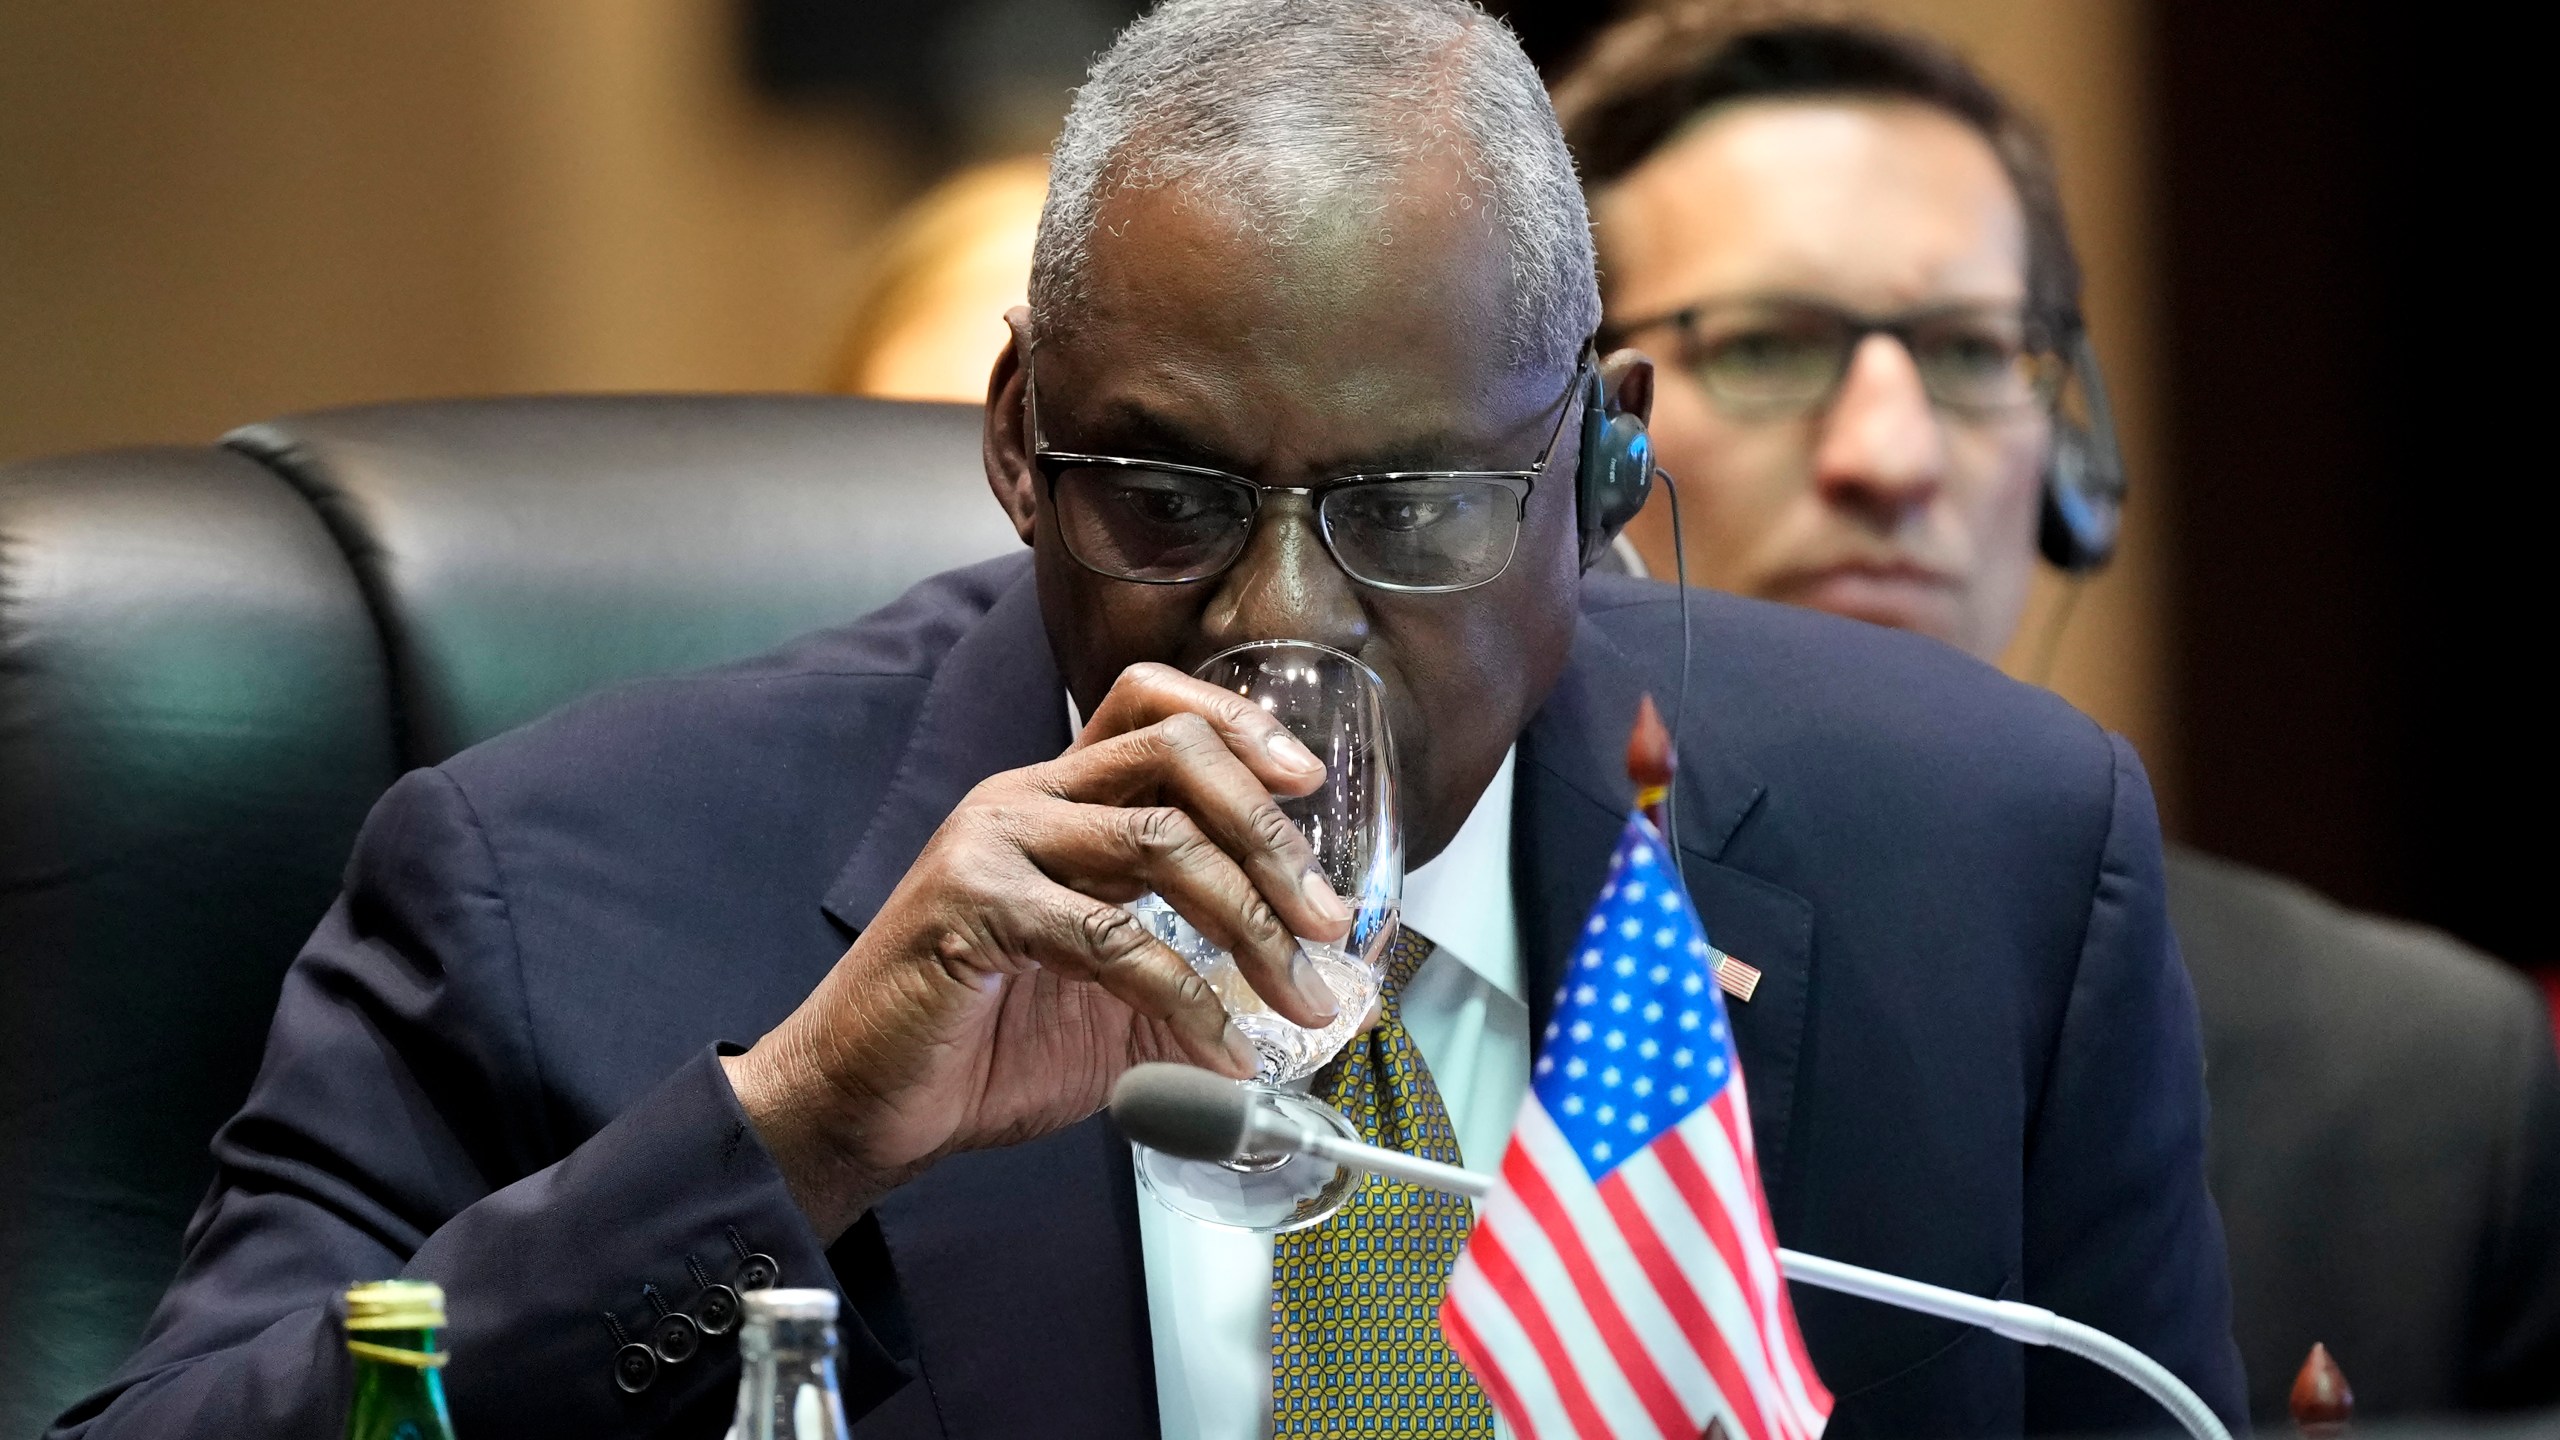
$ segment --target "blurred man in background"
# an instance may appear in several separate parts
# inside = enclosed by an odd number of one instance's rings
[[[1593,200],[1609,338],[1661,361],[1652,410],[1657,456],[1685,503],[1685,562],[1692,582],[1922,632],[1992,661],[2016,631],[2037,557],[2076,571],[2105,562],[2121,493],[2051,157],[2038,131],[1963,61],[1932,43],[1870,27],[1688,4],[1637,16],[1604,33],[1555,96]],[[2281,1419],[2288,1386],[2314,1340],[2336,1353],[2368,1414],[2510,1407],[2560,1401],[2560,1072],[2535,994],[2516,973],[2442,935],[2349,912],[2289,882],[2172,846],[2168,901],[2202,1007],[2214,1126],[2211,1179],[2230,1237],[2237,1330],[2258,1418]],[[1654,575],[1674,573],[1673,536],[1661,497],[1628,533]]]

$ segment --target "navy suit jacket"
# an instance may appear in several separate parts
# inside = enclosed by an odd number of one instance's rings
[[[876,615],[743,664],[611,691],[399,782],[367,821],[338,900],[289,974],[254,1092],[214,1143],[221,1175],[187,1235],[184,1264],[130,1364],[57,1432],[85,1437],[337,1436],[349,1382],[333,1297],[349,1283],[399,1274],[441,1282],[450,1298],[448,1390],[462,1435],[719,1435],[737,1374],[734,1337],[714,1337],[635,1396],[616,1388],[614,1327],[638,1337],[754,1252],[773,1257],[785,1284],[838,1286],[846,1297],[844,1386],[860,1436],[1131,1437],[1156,1430],[1149,1326],[1128,1149],[1100,1116],[1032,1144],[955,1156],[884,1199],[830,1250],[814,1237],[724,1081],[718,1048],[755,1039],[799,1003],[873,915],[954,803],[987,775],[1054,757],[1068,741],[1062,691],[1024,556],[939,576]],[[1766,976],[1733,1015],[1778,1236],[1787,1245],[1985,1295],[2027,1299],[2112,1331],[2158,1356],[2236,1422],[2242,1408],[2220,1229],[2203,1181],[2204,1105],[2194,1004],[2165,921],[2153,800],[2130,748],[2058,702],[1928,641],[1793,610],[1700,594],[1680,796],[1688,879],[1714,940]],[[1514,860],[1524,952],[1542,1013],[1631,800],[1620,757],[1639,693],[1672,693],[1681,626],[1669,587],[1593,577],[1565,675],[1519,743]],[[2126,1386],[2078,1360],[1798,1286],[1803,1335],[1837,1402],[1837,1439],[2154,1428],[2162,1418]]]

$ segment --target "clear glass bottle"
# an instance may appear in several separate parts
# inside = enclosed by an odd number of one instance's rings
[[[743,1293],[740,1338],[742,1369],[737,1407],[728,1440],[842,1440],[849,1434],[837,1381],[838,1295],[825,1289],[765,1289]]]
[[[348,1440],[454,1440],[440,1375],[448,1355],[439,1348],[439,1332],[446,1324],[444,1294],[439,1286],[426,1282],[394,1280],[354,1287],[346,1292],[345,1340],[354,1360],[353,1394],[345,1434]]]

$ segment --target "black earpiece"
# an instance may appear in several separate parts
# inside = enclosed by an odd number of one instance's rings
[[[2085,574],[2105,566],[2116,551],[2128,481],[2096,356],[2084,329],[2077,334],[2070,350],[2070,384],[2077,384],[2084,414],[2076,416],[2058,402],[2053,413],[2053,439],[2044,477],[2038,546],[2045,560],[2066,573]]]
[[[1653,475],[1649,437],[1642,417],[1614,410],[1596,362],[1585,372],[1577,486],[1577,516],[1583,569],[1588,570],[1605,553],[1621,530],[1643,507],[1651,491]]]

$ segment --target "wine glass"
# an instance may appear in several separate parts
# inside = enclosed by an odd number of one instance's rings
[[[1320,1028],[1300,1027],[1272,1010],[1245,980],[1230,953],[1212,943],[1157,894],[1145,894],[1128,906],[1149,931],[1186,959],[1210,985],[1260,1058],[1253,1082],[1257,1103],[1275,1107],[1299,1122],[1358,1140],[1358,1131],[1337,1110],[1307,1093],[1313,1074],[1339,1053],[1377,999],[1400,910],[1403,863],[1392,744],[1385,717],[1383,684],[1374,672],[1352,655],[1312,642],[1277,640],[1238,645],[1203,662],[1194,675],[1259,703],[1325,764],[1324,782],[1309,795],[1276,801],[1305,836],[1326,879],[1354,913],[1350,933],[1339,943],[1299,940],[1338,1006],[1337,1019]],[[1145,1186],[1161,1204],[1205,1223],[1263,1232],[1295,1230],[1322,1222],[1358,1189],[1363,1173],[1309,1155],[1243,1156],[1223,1163],[1183,1160],[1140,1147],[1138,1169]]]

